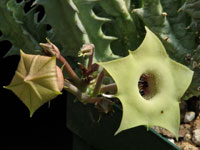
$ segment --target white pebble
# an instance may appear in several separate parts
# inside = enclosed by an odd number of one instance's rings
[[[187,123],[191,122],[195,117],[195,112],[190,111],[192,112],[187,112],[185,113],[184,122]]]
[[[175,143],[174,139],[168,139],[171,143],[175,144]]]
[[[199,147],[200,145],[200,129],[195,129],[193,132],[192,140],[194,144],[198,145]]]
[[[186,141],[190,141],[192,137],[191,134],[187,133],[186,135],[185,133],[184,140]]]

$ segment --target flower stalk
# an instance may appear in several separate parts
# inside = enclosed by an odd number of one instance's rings
[[[40,43],[40,45],[43,49],[45,54],[49,56],[53,56],[56,55],[57,60],[59,60],[64,66],[64,67],[73,83],[78,86],[80,86],[81,81],[80,79],[71,67],[67,60],[60,54],[60,51],[57,46],[56,46],[48,39],[46,39],[48,43]]]
[[[98,76],[97,79],[95,87],[93,92],[93,96],[97,96],[99,94],[101,87],[101,86],[103,82],[104,74],[104,70],[102,70]]]
[[[115,83],[110,83],[112,84],[104,85],[102,86],[100,90],[100,93],[104,93],[115,94],[117,91],[117,87]]]
[[[95,104],[95,107],[99,109],[101,112],[108,113],[112,104],[104,95],[98,96],[101,93],[116,93],[116,84],[104,85],[102,88],[102,84],[104,79],[104,70],[103,70],[99,73],[97,77],[92,74],[97,71],[98,71],[99,67],[99,65],[95,63],[93,65],[93,61],[94,53],[95,48],[93,44],[84,44],[79,52],[79,57],[81,56],[86,57],[84,56],[89,56],[87,67],[86,67],[82,64],[79,63],[80,67],[82,71],[83,78],[81,79],[79,78],[72,68],[68,62],[61,54],[59,49],[48,39],[46,39],[48,43],[40,43],[40,45],[43,49],[45,54],[49,56],[56,56],[56,59],[60,61],[67,72],[69,76],[69,79],[65,79],[64,84],[64,90],[65,90],[76,96],[79,101],[83,103],[91,103]],[[90,87],[87,87],[92,84],[94,80],[96,80],[92,95],[88,94],[86,89]]]

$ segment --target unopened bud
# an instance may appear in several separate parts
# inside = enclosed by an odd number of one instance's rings
[[[21,58],[14,76],[10,85],[4,87],[14,92],[19,98],[28,108],[30,112],[30,116],[32,116],[35,111],[41,106],[45,103],[53,99],[58,95],[62,94],[61,91],[63,89],[64,83],[64,78],[62,72],[60,68],[56,66],[56,56],[50,57],[46,56],[34,55],[26,54],[21,51]]]
[[[40,43],[40,45],[43,49],[46,55],[51,56],[57,55],[56,56],[57,60],[60,56],[60,52],[58,48],[48,39],[46,39],[48,43]]]
[[[91,56],[93,54],[94,50],[94,45],[92,44],[84,44],[78,54],[79,57],[83,56],[83,57],[87,56]]]

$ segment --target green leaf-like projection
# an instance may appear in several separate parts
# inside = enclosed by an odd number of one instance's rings
[[[77,56],[77,54],[81,47],[83,43],[87,43],[88,42],[86,39],[87,35],[81,31],[78,26],[81,26],[81,22],[76,20],[76,11],[74,7],[73,9],[73,5],[72,0],[36,0],[35,3],[44,6],[46,15],[46,22],[51,25],[55,33],[55,40],[59,42],[62,45],[61,52],[63,56]]]
[[[5,86],[5,88],[9,89],[15,93],[28,108],[30,112],[30,116],[32,116],[35,111],[42,105],[46,102],[56,97],[57,95],[61,94],[58,83],[60,80],[57,75],[56,58],[56,56],[52,57],[43,56],[37,55],[32,55],[26,54],[21,51],[21,58],[14,76],[10,84],[11,85]]]
[[[142,125],[146,125],[148,128],[152,126],[159,126],[167,129],[171,132],[178,138],[178,132],[180,121],[180,116],[179,105],[180,99],[188,87],[191,82],[193,74],[193,71],[169,58],[167,54],[165,49],[159,39],[146,27],[146,35],[144,40],[138,49],[134,51],[130,51],[128,56],[126,57],[111,61],[102,63],[98,63],[104,67],[114,80],[116,82],[118,90],[115,96],[120,99],[123,109],[123,114],[121,123],[119,128],[116,133],[116,134],[124,130],[134,127]],[[139,90],[138,83],[142,75],[146,75],[147,79],[148,87],[144,96],[141,96]]]
[[[39,42],[45,42],[45,38],[48,37],[50,38],[48,39],[52,39],[53,34],[50,34],[52,33],[46,31],[46,28],[45,19],[44,19],[39,22],[37,20],[39,16],[37,12],[37,6],[32,9],[27,13],[25,13],[23,8],[24,8],[27,1],[22,1],[21,3],[17,3],[16,0],[1,0],[0,3],[0,30],[1,30],[3,34],[0,38],[0,41],[7,40],[11,42],[12,43],[12,47],[11,48],[6,55],[7,56],[19,54],[19,49],[23,49],[24,51],[25,52],[35,54],[41,49]]]

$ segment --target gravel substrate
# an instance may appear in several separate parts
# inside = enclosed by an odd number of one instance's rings
[[[158,127],[153,127],[155,130],[164,136],[170,141],[175,144],[183,150],[200,150],[200,98],[194,97],[186,101],[182,101],[180,105],[181,115],[181,123],[179,131],[179,137],[178,141],[176,141],[174,135],[165,129]]]

